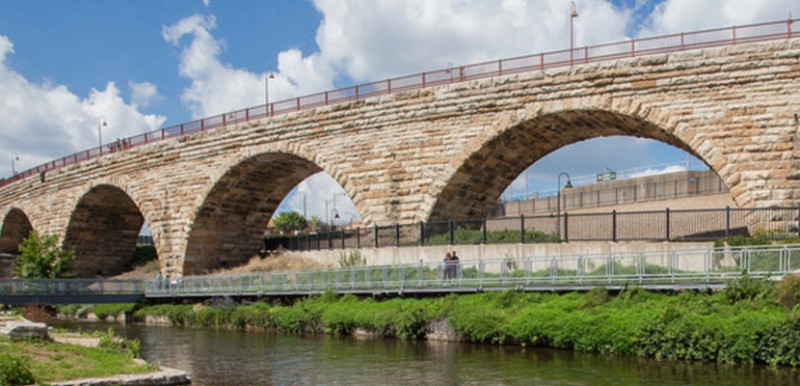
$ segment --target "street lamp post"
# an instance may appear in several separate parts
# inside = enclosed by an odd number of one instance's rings
[[[102,127],[107,127],[108,125],[104,117],[100,117],[102,118],[98,124],[98,141],[99,143],[100,155],[104,154],[103,153],[102,138]]]
[[[18,153],[13,153],[12,155],[11,162],[12,176],[16,175],[17,174],[15,168],[15,161],[19,161],[19,157]]]
[[[561,172],[558,176],[557,204],[557,235],[560,242],[561,238],[561,188],[562,190],[561,180],[562,176],[566,176],[567,180],[565,185],[563,186],[565,189],[572,188],[571,179],[569,175],[565,172]]]
[[[265,96],[267,115],[270,115],[269,100],[269,83],[270,79],[274,79],[275,78],[274,73],[270,70],[268,70],[268,72],[265,77]]]
[[[570,65],[573,66],[574,44],[574,20],[578,15],[576,7],[575,2],[571,2],[570,23]]]

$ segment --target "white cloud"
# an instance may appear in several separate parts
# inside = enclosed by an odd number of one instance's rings
[[[163,29],[163,38],[173,46],[181,47],[179,74],[191,80],[191,84],[183,93],[181,97],[194,118],[200,118],[258,105],[265,104],[265,77],[268,73],[255,73],[221,62],[219,56],[223,48],[221,41],[215,39],[211,32],[216,26],[216,19],[213,15],[209,16],[195,14]],[[270,101],[274,101],[332,88],[332,72],[321,64],[318,58],[314,55],[304,58],[297,50],[287,50],[278,56],[278,72],[269,83]],[[191,37],[191,42],[184,47],[181,40],[185,36]]]
[[[627,178],[635,178],[651,176],[656,175],[673,173],[680,172],[688,169],[684,166],[680,165],[670,165],[663,168],[649,168],[643,171],[635,173],[630,174]]]
[[[480,0],[444,1],[408,0],[352,0],[316,0],[315,5],[325,18],[316,33],[321,58],[356,81],[370,81],[444,67],[449,63],[460,65],[569,47],[569,1],[555,0],[530,2],[521,0],[490,1]],[[588,0],[578,2],[580,16],[575,20],[576,42],[578,46],[623,38],[628,15],[628,11],[619,11],[606,1]],[[600,24],[604,28],[592,28]]]
[[[761,0],[757,1],[747,0],[666,0],[657,5],[650,17],[646,22],[647,26],[641,29],[638,36],[650,36],[706,29],[787,19],[790,13],[800,16],[800,2],[785,0]]]
[[[129,86],[131,90],[131,103],[138,107],[146,107],[156,101],[163,99],[158,93],[156,85],[150,82],[143,82],[139,83],[130,81]]]
[[[131,136],[146,131],[157,129],[167,119],[161,115],[142,114],[135,105],[127,104],[120,95],[120,91],[113,82],[106,83],[104,90],[92,89],[88,97],[83,98],[71,92],[67,87],[46,82],[35,84],[30,82],[5,63],[6,55],[14,52],[13,45],[8,37],[0,35],[0,111],[0,121],[4,124],[0,134],[0,154],[18,153],[20,159],[17,165],[17,172],[54,159],[54,155],[67,155],[98,145],[97,127],[102,117],[110,124],[103,128],[102,136],[107,142],[115,138]],[[0,163],[0,175],[11,175],[11,163]]]

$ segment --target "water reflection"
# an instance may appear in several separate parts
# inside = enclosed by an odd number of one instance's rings
[[[204,385],[532,385],[676,385],[699,384],[734,385],[794,385],[800,383],[797,370],[786,368],[773,369],[758,365],[722,365],[683,361],[658,361],[647,358],[576,353],[571,351],[449,343],[353,338],[287,336],[273,333],[128,325],[114,327],[122,335],[139,338],[142,342],[142,352],[146,359],[161,361],[164,365],[190,371],[195,384]],[[106,329],[109,325],[81,324],[83,329]]]

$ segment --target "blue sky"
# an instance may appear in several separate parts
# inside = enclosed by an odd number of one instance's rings
[[[272,0],[151,0],[133,1],[111,0],[4,0],[0,2],[0,176],[10,176],[13,157],[17,172],[97,144],[97,123],[104,118],[110,125],[102,131],[104,140],[133,135],[168,125],[263,103],[263,80],[269,68],[277,75],[270,85],[271,101],[348,85],[455,65],[566,48],[569,43],[569,1],[563,0]],[[776,20],[800,15],[800,2],[793,0],[575,0],[579,15],[574,24],[577,46],[707,28]],[[686,160],[685,153],[651,141],[626,138],[612,138],[581,143],[555,152],[529,169],[530,190],[550,190],[560,169],[579,176],[603,171],[606,166],[614,170]],[[323,217],[323,201],[341,190],[329,177],[319,175],[298,186],[297,191],[308,196],[308,212]],[[302,198],[296,193],[283,207],[302,211]],[[521,178],[511,189],[519,193]],[[355,212],[347,203],[340,209]]]

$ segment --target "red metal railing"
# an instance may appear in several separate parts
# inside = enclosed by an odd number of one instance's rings
[[[35,174],[41,174],[57,168],[143,145],[185,135],[249,121],[322,106],[433,86],[461,82],[490,77],[625,58],[729,45],[800,37],[800,18],[780,21],[684,33],[575,48],[570,56],[569,49],[442,69],[307,95],[244,109],[168,127],[131,137],[107,145],[86,150],[43,164],[0,181],[0,187]]]

